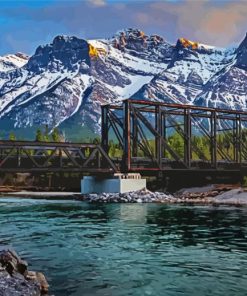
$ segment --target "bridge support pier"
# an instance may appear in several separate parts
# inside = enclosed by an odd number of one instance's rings
[[[140,190],[146,188],[146,179],[141,178],[140,174],[115,174],[112,178],[108,178],[92,176],[85,176],[81,181],[81,193],[84,194],[88,194],[95,193],[99,194],[104,193],[123,193],[127,192]]]

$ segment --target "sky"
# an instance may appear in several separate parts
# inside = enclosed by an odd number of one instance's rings
[[[181,37],[207,44],[223,47],[239,44],[245,36],[247,29],[247,0],[151,0],[30,0],[26,1],[16,0],[0,0],[0,25],[1,29],[0,40],[0,55],[11,53],[22,52],[31,55],[40,44],[51,43],[54,37],[58,35],[72,35],[83,39],[110,38],[118,31],[130,27],[141,29],[147,34],[158,34],[174,44],[177,39]]]

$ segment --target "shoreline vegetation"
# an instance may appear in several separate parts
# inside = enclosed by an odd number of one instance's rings
[[[192,204],[214,204],[243,205],[247,205],[247,188],[242,187],[238,184],[227,185],[225,184],[213,184],[208,186],[187,188],[182,189],[172,194],[157,191],[155,192],[150,191],[145,188],[139,191],[124,193],[111,193],[93,194],[83,195],[78,192],[66,192],[40,191],[18,190],[18,188],[10,187],[0,187],[0,197],[28,198],[39,199],[66,199],[70,199],[92,203],[156,203],[179,204],[187,203]]]

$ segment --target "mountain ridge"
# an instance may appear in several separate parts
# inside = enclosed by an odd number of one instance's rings
[[[5,136],[12,130],[28,135],[27,138],[34,138],[34,129],[46,125],[51,132],[56,126],[62,130],[70,131],[74,129],[82,137],[85,130],[89,131],[93,134],[99,133],[100,127],[100,104],[117,103],[124,99],[130,98],[214,107],[240,109],[246,109],[247,77],[247,36],[237,48],[224,49],[206,45],[183,38],[179,38],[176,44],[171,44],[162,37],[157,35],[147,35],[140,30],[130,28],[119,32],[109,39],[86,40],[71,36],[56,36],[50,44],[38,46],[34,54],[21,65],[15,65],[8,70],[0,71],[0,123],[5,131]],[[69,140],[74,140],[69,133],[65,136]]]

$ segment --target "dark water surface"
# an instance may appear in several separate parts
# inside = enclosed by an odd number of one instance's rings
[[[182,206],[178,205],[138,204],[114,204],[96,205],[73,201],[55,201],[0,198],[0,245],[14,247],[30,264],[30,270],[40,270],[45,273],[51,285],[52,292],[57,296],[114,295],[112,296],[175,295],[202,295],[247,296],[247,207]]]

